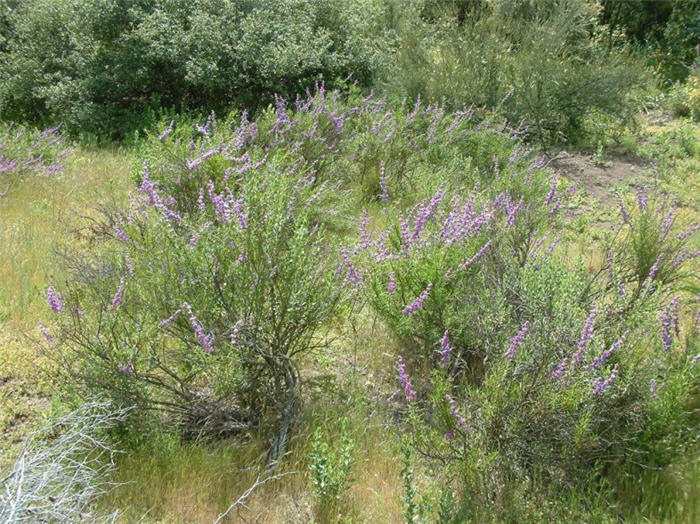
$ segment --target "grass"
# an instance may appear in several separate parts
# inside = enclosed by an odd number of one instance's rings
[[[83,245],[80,233],[73,228],[75,216],[90,216],[98,203],[123,200],[130,185],[128,178],[135,159],[132,150],[77,149],[66,171],[57,178],[29,178],[14,185],[0,205],[0,429],[6,437],[0,445],[0,467],[8,463],[20,441],[52,409],[52,385],[41,368],[35,343],[41,336],[36,324],[43,319],[50,330],[50,315],[43,296],[47,285],[62,278],[52,263],[55,250],[62,242]],[[320,424],[332,440],[338,433],[339,414],[349,417],[356,448],[351,487],[330,522],[401,522],[403,509],[396,415],[387,401],[397,387],[393,376],[395,342],[368,314],[360,314],[355,324],[339,326],[332,353],[311,358],[303,364],[309,379],[303,394],[309,399],[292,438],[290,453],[277,473],[286,475],[263,485],[245,501],[245,506],[230,515],[229,521],[296,522],[315,520],[314,503],[310,488],[308,460],[312,430]],[[98,503],[103,510],[121,509],[123,522],[201,522],[214,520],[254,482],[264,462],[267,443],[253,436],[248,441],[184,442],[174,435],[157,434],[138,444],[119,458],[114,482],[120,484]],[[700,220],[700,125],[677,120],[662,126],[648,126],[637,142],[624,141],[626,152],[656,163],[662,188],[679,195],[684,216],[690,221]],[[691,523],[698,512],[700,464],[695,459],[660,472],[651,472],[643,478],[619,480],[618,495],[628,506],[623,513],[638,522],[656,514],[660,520]],[[548,502],[541,493],[542,500],[533,497],[526,515],[546,517]],[[595,508],[595,515],[612,520],[619,509],[607,507],[601,497],[601,508]],[[568,249],[573,258],[586,253],[585,246],[573,242]],[[571,514],[593,516],[593,508],[587,514],[585,501]],[[418,484],[428,486],[433,479],[423,471]],[[608,207],[601,212],[602,220],[616,211]],[[603,261],[591,260],[589,266],[598,266]],[[483,520],[493,518],[486,509]]]
[[[22,438],[47,411],[52,389],[38,362],[42,359],[37,351],[37,342],[42,338],[37,324],[42,319],[50,331],[50,315],[45,300],[45,289],[51,281],[60,281],[61,276],[52,262],[57,248],[63,243],[81,245],[80,234],[73,227],[75,216],[88,216],[95,212],[95,205],[102,202],[118,200],[124,197],[129,186],[127,182],[133,159],[130,152],[122,150],[78,150],[71,157],[66,171],[55,177],[30,177],[13,183],[0,205],[0,382],[0,430],[7,436],[0,445],[0,464],[4,464]]]

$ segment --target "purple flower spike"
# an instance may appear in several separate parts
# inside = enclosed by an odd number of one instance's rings
[[[395,272],[391,272],[390,276],[389,277],[389,282],[387,287],[387,291],[390,293],[394,293],[395,291],[396,286],[395,281]]]
[[[455,401],[449,394],[445,397],[449,405],[451,411],[453,415],[456,419],[459,425],[464,431],[468,431],[468,426],[465,420],[457,408]]]
[[[574,366],[578,365],[583,358],[587,344],[593,338],[594,322],[598,312],[594,305],[587,318],[581,333],[578,349],[574,356]]]
[[[618,370],[618,364],[615,364],[611,372],[610,376],[606,379],[597,378],[593,384],[591,391],[591,395],[597,395],[603,393],[615,380],[617,376]]]
[[[181,313],[181,309],[177,309],[171,316],[163,320],[159,323],[159,327],[162,328],[166,327],[174,321],[177,316]]]
[[[662,346],[667,352],[671,352],[671,347],[673,343],[673,337],[674,333],[678,339],[680,335],[679,324],[679,296],[675,296],[661,314],[659,318],[661,325],[661,332]]]
[[[452,351],[452,347],[449,339],[449,335],[448,330],[446,330],[441,340],[441,347],[440,351],[441,361],[443,367],[447,367],[449,363],[450,356]]]
[[[194,314],[191,307],[188,303],[183,303],[183,307],[186,309],[191,326],[201,345],[206,353],[210,354],[214,352],[213,341],[212,335],[205,332],[203,327]]]
[[[402,313],[406,316],[410,315],[421,308],[424,302],[427,298],[432,288],[432,284],[429,284],[421,294],[420,296],[415,299],[412,303],[408,305],[403,309]]]
[[[39,322],[39,327],[41,331],[42,334],[48,343],[52,343],[54,342],[54,338],[48,331],[45,326],[42,322]]]
[[[522,326],[521,330],[512,338],[510,345],[505,355],[507,359],[512,361],[514,358],[518,348],[522,343],[524,339],[530,328],[530,324],[527,320]]]
[[[125,282],[125,278],[123,276],[120,281],[120,284],[113,298],[110,308],[111,310],[115,310],[120,304],[122,299],[123,291]]]
[[[616,342],[612,344],[608,350],[604,351],[600,357],[595,357],[592,363],[587,369],[594,369],[598,368],[606,362],[612,355],[615,352],[620,348],[629,334],[631,330],[626,330]]]
[[[407,402],[412,402],[415,398],[415,394],[413,390],[404,366],[403,360],[401,354],[398,357],[398,365],[397,367],[399,375],[398,376],[400,382],[404,390]]]
[[[64,307],[61,295],[55,291],[54,287],[51,285],[47,288],[46,295],[48,304],[51,309],[54,313],[58,313],[62,311]]]
[[[558,379],[561,377],[569,362],[568,358],[564,358],[560,363],[557,368],[553,371],[551,375],[552,379]]]

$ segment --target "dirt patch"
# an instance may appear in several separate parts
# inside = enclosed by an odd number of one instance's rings
[[[570,152],[564,151],[557,154],[549,164],[562,175],[585,189],[586,193],[603,205],[614,205],[616,191],[621,186],[638,181],[643,184],[648,185],[652,175],[650,165],[646,162],[639,159],[617,156],[606,156],[598,159],[594,155],[580,152]]]

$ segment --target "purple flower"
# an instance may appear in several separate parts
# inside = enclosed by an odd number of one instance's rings
[[[38,324],[42,334],[49,344],[54,342],[54,338],[53,337],[48,331],[45,326],[42,322],[39,322]]]
[[[340,249],[342,260],[341,271],[343,267],[347,268],[347,275],[350,280],[356,285],[362,284],[362,277],[356,268],[354,264],[350,258],[345,248],[346,247],[341,246]]]
[[[214,352],[213,341],[212,335],[205,332],[203,327],[194,314],[190,305],[186,302],[182,305],[187,311],[190,324],[198,339],[200,344],[206,353],[210,354]]]
[[[447,367],[449,363],[450,356],[452,349],[452,347],[450,343],[448,330],[446,330],[441,340],[441,347],[440,351],[441,361],[443,367]]]
[[[125,264],[125,266],[127,270],[130,275],[133,275],[134,271],[133,262],[132,260],[129,252],[126,252],[124,256]]]
[[[594,304],[587,318],[581,333],[578,349],[574,356],[574,366],[578,365],[583,358],[586,347],[593,335],[594,322],[598,312]]]
[[[491,244],[491,240],[489,240],[480,248],[478,252],[469,259],[460,265],[458,269],[465,269],[481,258],[486,252],[489,248]]]
[[[389,199],[389,194],[388,189],[387,178],[385,172],[385,162],[382,160],[380,170],[380,177],[379,182],[381,191],[380,200],[385,203],[388,203]]]
[[[608,350],[604,351],[600,357],[595,357],[592,363],[587,369],[594,369],[598,368],[608,360],[613,353],[619,349],[630,332],[630,330],[626,330],[616,342],[612,344]]]
[[[115,236],[120,240],[126,243],[127,243],[131,240],[129,238],[119,226],[115,227],[114,232]]]
[[[119,364],[117,367],[118,372],[122,373],[123,374],[129,374],[134,372],[134,367],[132,362],[125,364]]]
[[[174,120],[171,120],[171,121],[168,127],[158,138],[159,141],[163,142],[172,134],[174,125]]]
[[[403,309],[402,313],[406,316],[410,315],[416,311],[421,308],[424,302],[427,298],[432,288],[432,284],[429,284],[421,294],[412,303],[408,305]]]
[[[204,193],[204,189],[200,187],[200,189],[197,201],[199,213],[203,213],[205,210]]]
[[[505,355],[507,359],[512,361],[514,358],[517,350],[522,343],[526,335],[530,328],[530,324],[527,320],[522,326],[519,332],[512,339],[509,347]]]
[[[613,368],[609,377],[604,380],[600,377],[595,380],[591,389],[591,394],[595,395],[603,393],[615,380],[617,376],[618,370],[618,363]]]
[[[638,207],[640,211],[644,211],[647,207],[648,203],[648,198],[647,187],[640,185],[637,181],[637,199]]]
[[[553,176],[552,174],[551,181],[552,179],[550,190],[545,200],[545,205],[550,205],[553,200],[555,195],[556,195],[557,183],[557,177],[555,173]]]
[[[650,395],[655,398],[656,396],[656,388],[657,384],[655,379],[651,379],[650,382],[649,388],[650,392]]]
[[[654,263],[650,269],[649,274],[643,282],[641,288],[643,290],[647,288],[655,277],[659,267],[662,257],[661,253],[657,258]]]
[[[116,309],[120,305],[122,298],[125,281],[124,277],[122,277],[118,289],[113,298],[110,308],[112,310]]]
[[[412,402],[415,398],[415,394],[413,390],[404,366],[403,360],[400,354],[398,357],[398,377],[401,384],[404,390],[405,395],[408,402]]]
[[[54,313],[58,313],[62,311],[64,307],[61,295],[57,293],[52,285],[49,285],[46,292],[47,302],[49,306]]]
[[[389,282],[387,287],[387,291],[390,293],[394,293],[396,287],[395,280],[395,272],[391,272],[389,278]]]
[[[569,362],[568,358],[564,358],[560,363],[556,369],[552,372],[551,376],[553,379],[557,379],[561,377],[563,373]]]
[[[558,232],[551,244],[547,247],[545,251],[546,255],[550,256],[560,241],[562,236],[561,232]]]
[[[448,394],[445,397],[449,405],[451,411],[453,415],[456,419],[459,425],[464,431],[468,431],[468,426],[465,420],[457,408],[455,400]]]
[[[163,320],[159,323],[159,327],[162,328],[166,327],[174,321],[177,316],[181,313],[181,309],[177,309],[171,316]]]
[[[680,233],[677,235],[677,239],[681,240],[685,240],[691,236],[700,229],[700,223],[696,223],[684,231]]]
[[[626,208],[623,200],[621,196],[618,196],[619,200],[620,212],[622,217],[623,223],[628,224],[630,223],[629,215]]]
[[[236,215],[237,219],[238,219],[239,225],[243,230],[247,230],[247,221],[246,216],[243,210],[244,201],[242,196],[233,203],[233,210]]]
[[[679,338],[680,333],[679,328],[679,296],[675,296],[668,305],[662,312],[659,318],[661,325],[661,332],[662,346],[667,352],[671,352],[671,347],[673,343],[673,335],[675,331],[676,338]]]

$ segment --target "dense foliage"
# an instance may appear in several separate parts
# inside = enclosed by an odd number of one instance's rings
[[[133,175],[138,186],[126,210],[108,210],[94,228],[92,255],[65,255],[70,278],[46,290],[56,327],[44,329],[46,353],[58,361],[70,393],[86,398],[98,392],[123,405],[135,405],[127,430],[136,437],[147,427],[177,427],[184,437],[260,434],[269,440],[269,460],[281,458],[305,397],[301,393],[310,356],[324,354],[334,321],[368,304],[399,341],[398,382],[406,397],[399,411],[409,450],[415,450],[458,497],[454,511],[496,503],[490,514],[506,518],[514,508],[509,486],[532,481],[544,486],[568,486],[581,492],[616,469],[663,468],[689,449],[698,422],[693,413],[693,384],[697,382],[696,332],[681,332],[682,286],[695,285],[687,270],[700,255],[688,246],[699,227],[678,222],[673,203],[638,183],[636,205],[620,199],[621,223],[600,244],[587,246],[604,260],[597,272],[559,255],[570,198],[576,189],[547,167],[546,160],[527,149],[520,132],[494,120],[477,121],[471,113],[417,103],[407,112],[371,95],[330,93],[322,86],[291,104],[278,97],[275,105],[251,121],[245,112],[193,125],[165,123],[142,149],[145,166]],[[334,452],[316,433],[310,459],[319,516],[336,510],[349,481],[353,441],[346,435],[340,451]],[[429,511],[418,504],[408,464],[405,469],[410,512]],[[350,233],[348,216],[362,205],[374,210],[358,216],[358,235]]]
[[[680,78],[692,59],[698,35],[698,12],[691,2],[654,2],[638,13],[629,1],[601,5],[585,0],[511,2],[499,0],[468,2],[369,0],[195,0],[121,0],[117,2],[60,0],[3,1],[0,10],[0,117],[36,124],[64,122],[72,134],[123,140],[152,126],[163,113],[216,110],[221,113],[242,106],[254,112],[271,102],[275,94],[290,98],[315,81],[324,81],[329,87],[349,79],[364,87],[378,87],[397,97],[443,99],[449,108],[464,109],[472,105],[483,110],[500,109],[514,124],[525,118],[538,139],[550,141],[574,140],[588,133],[586,118],[603,114],[609,125],[629,125],[637,104],[633,93],[646,79],[627,48],[629,43],[660,42],[656,60],[672,79]],[[659,20],[652,19],[657,10],[664,13]],[[629,35],[620,35],[620,27],[628,28]]]
[[[371,1],[279,0],[267,1],[243,0],[210,1],[155,0],[85,1],[61,0],[33,0],[10,5],[9,14],[5,14],[0,72],[0,111],[1,117],[35,122],[63,120],[73,132],[91,133],[114,138],[123,137],[125,133],[152,125],[159,111],[167,108],[219,110],[238,105],[254,108],[269,103],[273,94],[292,95],[320,78],[330,82],[351,75],[366,85],[385,61],[381,4]]]

